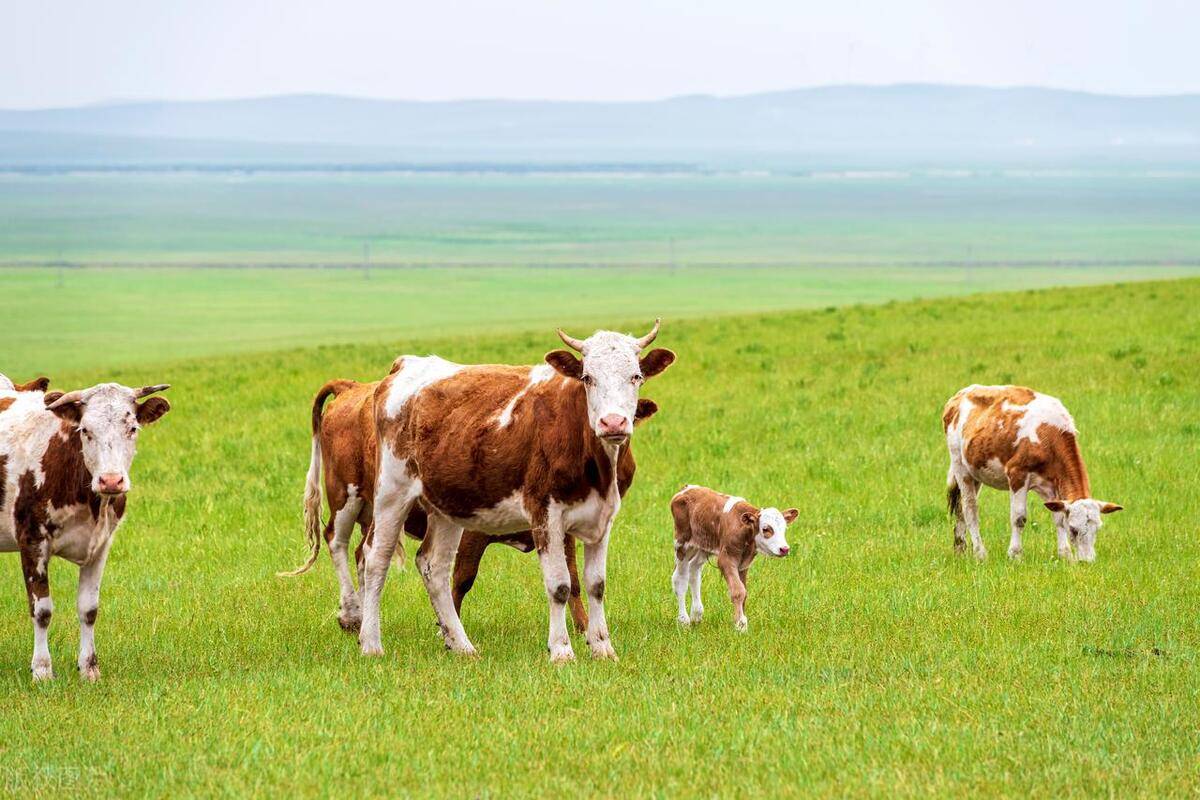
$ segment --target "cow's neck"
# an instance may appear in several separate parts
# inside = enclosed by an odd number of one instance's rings
[[[1086,467],[1082,458],[1075,435],[1069,432],[1056,432],[1049,437],[1048,446],[1052,455],[1051,463],[1054,464],[1056,489],[1060,499],[1070,502],[1090,497],[1090,483]]]
[[[582,383],[573,381],[561,392],[562,402],[562,418],[576,426],[582,452],[600,464],[604,481],[605,495],[610,488],[610,481],[616,483],[621,452],[628,447],[628,439],[626,444],[618,447],[607,444],[596,435],[588,421],[588,413],[586,391]]]

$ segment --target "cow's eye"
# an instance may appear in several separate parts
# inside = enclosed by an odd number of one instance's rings
[[[86,428],[80,428],[81,435],[90,440],[91,438],[91,432]]]
[[[595,382],[590,374],[584,374],[582,377],[582,381],[586,386],[590,386]]]
[[[637,374],[631,377],[630,382],[635,385],[639,385],[644,381],[644,377],[640,374]]]
[[[131,438],[136,435],[138,431],[138,427],[131,426],[128,430],[128,434]]]

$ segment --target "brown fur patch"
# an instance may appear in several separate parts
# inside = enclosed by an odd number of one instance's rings
[[[723,510],[731,496],[705,487],[695,486],[677,494],[671,501],[671,510],[675,525],[676,548],[688,545],[709,553],[727,553],[740,564],[748,565],[756,553],[754,541],[757,530],[758,508],[743,500],[736,502],[728,513]]]
[[[6,410],[15,402],[15,398],[11,397],[0,398],[0,414]]]

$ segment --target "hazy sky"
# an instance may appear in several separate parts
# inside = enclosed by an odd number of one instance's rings
[[[574,99],[650,99],[686,93],[734,94],[833,83],[947,82],[992,85],[1038,85],[1134,94],[1200,91],[1200,0],[907,0],[729,0],[606,0],[599,2],[532,0],[291,0],[273,3],[231,0],[0,0],[0,107],[39,107],[121,99],[209,99],[298,92],[323,92],[387,98],[436,99],[483,97]]]

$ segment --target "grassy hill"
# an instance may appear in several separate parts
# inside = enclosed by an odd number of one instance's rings
[[[796,795],[1183,795],[1197,791],[1196,731],[1200,720],[1200,592],[1194,579],[1200,499],[1190,478],[1200,446],[1200,280],[1050,290],[820,310],[665,321],[660,343],[679,352],[679,363],[644,389],[663,409],[634,438],[640,472],[615,527],[610,556],[609,621],[621,662],[550,667],[544,653],[546,608],[535,559],[510,551],[489,553],[463,618],[482,658],[463,661],[443,653],[421,583],[412,570],[393,573],[384,598],[384,659],[364,660],[335,621],[335,581],[325,556],[315,574],[286,582],[273,575],[301,558],[300,494],[308,456],[307,414],[312,392],[330,376],[378,378],[398,351],[435,352],[460,361],[534,362],[556,342],[551,330],[444,335],[431,327],[396,341],[169,360],[163,350],[106,370],[78,363],[71,335],[39,350],[38,366],[62,384],[171,381],[172,414],[144,434],[134,472],[136,496],[109,563],[97,638],[104,680],[81,686],[74,674],[73,567],[51,565],[58,613],[50,634],[59,679],[36,688],[29,683],[30,624],[13,557],[9,590],[0,594],[1,730],[8,731],[4,783],[15,791],[314,795],[323,787],[352,787],[357,794]],[[983,495],[983,533],[994,555],[983,565],[954,556],[943,496],[946,459],[938,419],[943,400],[966,383],[1012,381],[1060,396],[1075,415],[1096,492],[1127,507],[1101,530],[1095,565],[1057,562],[1048,512],[1033,508],[1023,563],[1006,561],[1007,506],[998,492]],[[789,534],[795,556],[751,569],[748,634],[734,633],[716,571],[705,571],[706,622],[685,632],[672,621],[670,495],[685,481],[707,483],[767,503],[802,508]],[[239,328],[227,319],[209,331],[218,340]]]

